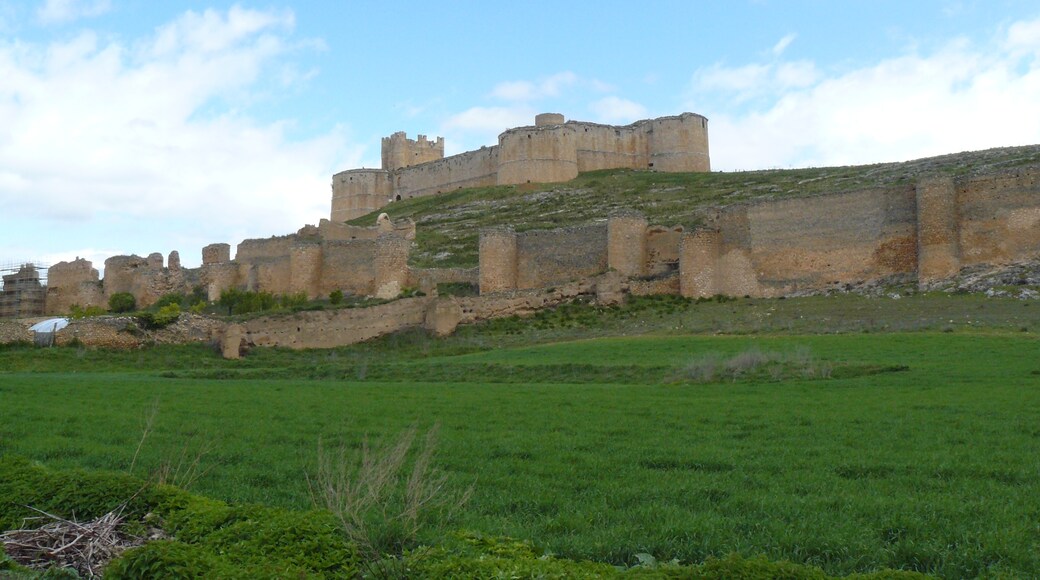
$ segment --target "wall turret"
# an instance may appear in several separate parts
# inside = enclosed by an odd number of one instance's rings
[[[370,213],[386,205],[392,194],[392,189],[389,172],[377,169],[358,169],[341,172],[333,176],[332,188],[333,192],[332,200],[331,221],[336,222],[347,221]]]
[[[439,137],[434,141],[429,141],[426,135],[418,135],[416,140],[408,139],[405,132],[398,132],[382,139],[381,155],[382,159],[382,168],[389,171],[442,159],[444,155],[444,137]]]
[[[497,184],[504,185],[532,182],[548,183],[568,181],[578,176],[577,147],[577,139],[573,128],[568,125],[553,125],[517,128],[502,133],[499,137],[499,158]]]
[[[650,120],[651,128],[649,136],[649,167],[656,171],[669,172],[710,172],[710,164],[708,144],[707,119],[703,116],[691,113],[684,113],[678,116],[664,117]]]

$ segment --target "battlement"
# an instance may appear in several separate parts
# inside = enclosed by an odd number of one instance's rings
[[[442,159],[444,155],[444,137],[439,137],[434,141],[429,141],[426,135],[419,134],[416,140],[408,139],[405,131],[394,132],[391,136],[382,138],[381,159],[383,169],[389,171]]]
[[[528,183],[555,183],[567,181],[586,171],[623,168],[671,172],[710,172],[706,117],[692,113],[642,120],[623,127],[578,121],[567,121],[561,113],[543,113],[536,116],[534,125],[508,129],[499,135],[498,144],[444,158],[444,138],[429,141],[426,135],[418,135],[416,140],[408,139],[405,132],[396,132],[382,139],[382,170],[350,170],[338,173],[333,178],[331,220],[341,222],[365,215],[394,201],[443,193],[461,188]]]

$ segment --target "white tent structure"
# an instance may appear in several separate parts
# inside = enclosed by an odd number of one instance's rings
[[[37,346],[53,346],[56,333],[60,330],[68,326],[69,322],[68,318],[52,318],[37,323],[29,328],[34,334],[34,341]]]
[[[69,320],[65,318],[52,318],[36,323],[29,329],[34,332],[56,332],[64,328],[69,324]]]

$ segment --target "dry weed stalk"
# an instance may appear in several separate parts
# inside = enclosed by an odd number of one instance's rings
[[[171,458],[164,458],[161,462],[159,467],[152,476],[156,483],[161,485],[168,484],[187,490],[200,478],[208,472],[209,468],[203,469],[201,465],[202,458],[213,450],[214,444],[203,437],[199,440],[192,436],[181,448],[180,454],[175,460]]]
[[[313,502],[318,506],[326,508],[336,516],[347,536],[372,560],[377,560],[386,550],[398,550],[415,539],[427,519],[435,515],[447,518],[468,501],[472,493],[472,486],[460,492],[449,488],[449,477],[431,466],[437,445],[438,425],[431,428],[412,451],[418,429],[413,425],[401,433],[396,439],[385,444],[372,444],[366,435],[359,449],[350,449],[343,445],[337,452],[329,452],[318,439],[318,468],[316,474],[307,478]],[[411,468],[405,480],[403,474]]]
[[[157,397],[153,402],[150,412],[145,415],[142,427],[142,435],[135,450],[131,463],[128,470],[128,474],[132,475],[135,464],[146,440],[152,431],[159,409],[159,400]]]

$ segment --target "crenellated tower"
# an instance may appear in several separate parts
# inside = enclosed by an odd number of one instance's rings
[[[389,171],[437,160],[444,159],[444,137],[439,137],[434,141],[429,141],[426,135],[418,135],[416,140],[408,139],[406,133],[402,131],[393,133],[391,136],[382,138],[381,156],[382,160],[382,169]]]

